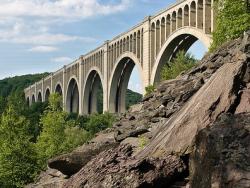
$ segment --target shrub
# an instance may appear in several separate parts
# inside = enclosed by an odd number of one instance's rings
[[[154,92],[155,88],[155,86],[154,85],[150,85],[145,88],[146,94],[144,95],[148,95]]]
[[[96,114],[90,115],[89,121],[86,124],[86,130],[90,132],[91,135],[93,135],[100,131],[110,127],[112,127],[113,123],[115,119],[115,118],[112,114],[105,112],[107,113],[101,114]]]
[[[179,51],[176,56],[176,58],[172,59],[174,60],[164,66],[161,72],[161,76],[162,80],[167,80],[176,78],[179,74],[190,69],[194,66],[195,66],[196,62],[196,61],[193,56],[189,53],[185,54],[185,52],[183,51]]]
[[[243,34],[243,32],[249,29],[250,29],[250,14],[248,10],[247,11],[246,1],[244,0],[216,0],[215,5],[215,11],[217,12],[216,21],[216,28],[212,35],[213,35],[213,42],[210,48],[210,51],[213,51],[226,42],[239,37],[239,36]]]

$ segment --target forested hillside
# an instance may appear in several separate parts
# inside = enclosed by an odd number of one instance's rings
[[[34,83],[37,81],[41,80],[42,78],[47,76],[50,73],[42,73],[44,74],[39,74],[18,76],[10,78],[5,78],[7,79],[0,80],[0,96],[4,97],[4,98],[8,97],[11,93],[16,92],[22,92],[24,89],[25,88]]]

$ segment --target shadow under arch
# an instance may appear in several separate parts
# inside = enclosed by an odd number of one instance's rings
[[[50,95],[51,91],[50,93],[50,88],[47,88],[45,92],[45,102],[48,102],[49,100]]]
[[[98,67],[92,67],[88,73],[86,77],[87,78],[84,85],[83,96],[83,112],[84,114],[101,113],[103,112],[103,103],[104,99],[103,90],[103,77]],[[101,95],[102,97],[101,105],[98,100]]]
[[[35,98],[35,94],[32,94],[32,98],[31,103],[34,104],[36,102]]]
[[[27,97],[26,99],[26,103],[29,107],[30,105],[30,97]]]
[[[38,93],[37,100],[38,102],[42,102],[42,94],[40,90]]]
[[[208,35],[203,32],[204,31],[196,28],[184,27],[182,28],[177,30],[172,34],[168,37],[167,41],[164,44],[156,58],[151,74],[150,84],[151,82],[152,86],[160,81],[160,72],[163,66],[168,62],[172,60],[176,55],[178,51],[182,50],[186,52],[187,52],[190,47],[198,40],[199,40],[208,48],[209,48],[212,41],[211,36]]]
[[[108,88],[109,94],[108,100],[109,102],[109,111],[112,113],[124,113],[126,110],[126,94],[128,86],[129,79],[134,68],[136,64],[137,65],[143,85],[143,88],[145,88],[144,84],[144,80],[143,71],[140,63],[137,57],[132,53],[124,53],[116,62],[116,63],[111,74],[111,75]]]
[[[63,94],[62,85],[59,81],[56,85],[55,89],[55,93],[57,93],[62,96]]]
[[[75,77],[71,77],[71,79],[70,79],[67,87],[66,100],[66,111],[70,113],[79,113],[79,89],[78,85],[79,85],[76,78]]]

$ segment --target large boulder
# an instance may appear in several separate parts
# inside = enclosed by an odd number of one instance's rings
[[[192,188],[208,188],[212,187],[231,188],[245,188],[250,187],[250,113],[242,114],[237,115],[225,114],[220,117],[213,125],[199,132],[196,138],[194,150],[191,155],[190,166],[191,175],[190,176],[191,181],[190,183]]]
[[[188,172],[187,166],[181,158],[172,155],[166,156],[160,159],[154,158],[149,158],[141,160],[136,160],[131,156],[133,151],[132,147],[129,145],[120,145],[118,148],[105,151],[99,154],[75,175],[70,178],[64,185],[64,188],[77,188],[81,187],[92,188],[104,187],[111,188],[128,188],[157,187],[162,188],[170,186],[176,181],[180,180],[187,176]]]

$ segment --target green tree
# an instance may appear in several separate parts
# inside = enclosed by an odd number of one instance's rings
[[[49,104],[48,108],[42,116],[41,119],[42,132],[41,133],[36,144],[39,157],[39,161],[41,165],[44,165],[48,159],[54,156],[63,152],[64,151],[62,147],[62,145],[65,139],[65,134],[64,130],[66,125],[66,121],[67,113],[63,112],[60,106],[60,102],[61,100],[59,95],[57,94],[52,94],[49,99]]]
[[[183,51],[179,51],[176,56],[176,58],[172,59],[174,60],[164,66],[161,72],[161,79],[163,80],[167,80],[176,78],[179,74],[190,69],[194,66],[195,66],[196,62],[196,61],[193,56],[189,53],[184,54],[186,53]]]
[[[89,135],[85,130],[81,129],[77,121],[73,119],[70,119],[67,113],[62,111],[61,104],[61,96],[58,94],[52,94],[49,99],[49,104],[48,108],[42,116],[41,121],[42,130],[37,142],[36,146],[39,158],[39,164],[44,168],[48,159],[60,154],[71,151],[73,149],[87,141],[89,137]]]
[[[0,186],[2,183],[2,187],[22,187],[26,184],[31,182],[35,176],[38,170],[37,160],[34,145],[30,141],[31,137],[29,134],[28,128],[30,124],[25,117],[20,115],[14,110],[13,106],[9,106],[5,113],[2,116],[0,124]]]
[[[146,92],[146,95],[148,95],[154,92],[155,88],[155,86],[154,85],[150,85],[145,88]]]
[[[1,115],[5,110],[7,102],[5,98],[1,96],[0,97],[0,117]]]
[[[213,33],[213,42],[210,48],[210,51],[213,51],[226,42],[239,37],[239,36],[243,34],[243,32],[249,29],[250,29],[250,14],[248,10],[247,11],[246,1],[244,0],[216,0],[215,5],[215,9],[217,13],[216,20],[216,29]]]
[[[113,124],[115,120],[115,118],[112,114],[105,112],[107,113],[101,114],[96,114],[90,115],[89,121],[86,124],[86,130],[90,132],[91,135],[93,135],[98,132],[107,128],[112,127]]]

